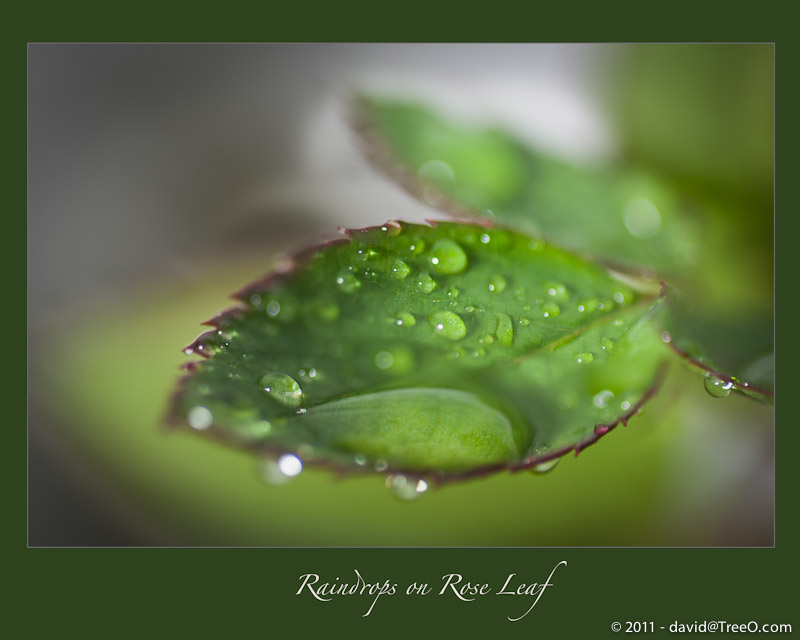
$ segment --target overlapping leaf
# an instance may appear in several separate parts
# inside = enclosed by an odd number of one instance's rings
[[[668,185],[645,171],[604,166],[579,167],[535,151],[504,131],[457,124],[415,104],[388,99],[362,98],[356,104],[355,125],[365,142],[365,150],[377,165],[411,192],[433,206],[458,215],[484,216],[545,237],[563,247],[611,264],[638,269],[645,267],[661,274],[685,275],[694,268],[701,246],[701,227],[695,210]]]
[[[471,127],[448,120],[419,105],[390,99],[362,98],[357,102],[355,124],[365,143],[365,150],[376,165],[418,197],[449,214],[491,218],[546,237],[565,247],[623,269],[640,272],[697,290],[693,279],[718,279],[720,264],[743,261],[741,254],[729,255],[724,241],[716,235],[721,225],[702,215],[703,211],[671,186],[645,171],[612,167],[577,167],[535,151],[502,130]],[[675,351],[705,376],[708,393],[722,398],[734,389],[757,399],[771,401],[773,384],[772,317],[769,309],[753,311],[741,291],[738,302],[745,309],[714,303],[718,282],[700,288],[702,295],[672,292],[670,310],[662,319]]]
[[[253,449],[290,454],[308,463],[328,464],[338,468],[452,479],[504,468],[535,468],[573,449],[580,450],[635,413],[654,388],[666,351],[654,321],[661,304],[637,294],[605,270],[536,239],[514,231],[474,224],[442,223],[435,226],[396,224],[350,232],[347,237],[299,256],[290,270],[269,276],[236,294],[242,305],[211,320],[214,329],[202,335],[187,351],[207,357],[191,364],[173,405],[173,420]]]

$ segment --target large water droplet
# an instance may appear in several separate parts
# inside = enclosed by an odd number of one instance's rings
[[[291,377],[285,374],[276,372],[270,372],[261,376],[258,381],[258,385],[273,399],[285,406],[293,408],[297,408],[302,404],[303,398],[303,393],[299,384]]]
[[[414,479],[401,474],[388,475],[385,482],[387,486],[398,499],[405,501],[417,500],[428,488],[427,482],[423,479]]]
[[[437,333],[451,340],[461,340],[466,334],[466,326],[460,316],[450,311],[443,311],[432,314],[428,317],[428,321]]]
[[[734,387],[734,383],[730,380],[726,380],[709,372],[705,375],[704,382],[704,387],[708,394],[715,398],[723,398],[728,396]]]
[[[494,293],[500,293],[505,290],[507,286],[507,282],[505,278],[500,274],[495,274],[490,277],[488,285],[489,290]]]
[[[351,273],[347,272],[341,272],[338,277],[337,275],[336,282],[343,292],[350,293],[356,291],[361,285],[360,281]]]
[[[403,279],[407,277],[411,270],[408,264],[402,260],[398,259],[393,262],[392,268],[392,274],[395,278],[399,279]]]
[[[426,272],[421,272],[417,280],[417,285],[420,290],[424,293],[429,293],[433,291],[436,287],[436,283],[432,277]]]
[[[211,427],[213,423],[213,414],[208,408],[201,406],[196,406],[189,411],[187,418],[189,424],[193,429],[200,430],[205,430]]]
[[[553,458],[553,459],[541,462],[534,465],[531,469],[532,472],[538,474],[544,474],[549,472],[553,470],[558,464],[561,458]]]
[[[463,272],[466,269],[468,262],[466,254],[459,244],[449,239],[440,239],[432,246],[430,261],[434,269],[438,272],[444,274],[455,274]]]

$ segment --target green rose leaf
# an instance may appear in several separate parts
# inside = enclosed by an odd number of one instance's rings
[[[470,127],[444,118],[419,105],[403,101],[363,97],[356,102],[354,125],[364,141],[365,153],[380,168],[418,198],[439,209],[459,217],[484,217],[533,233],[579,254],[627,269],[645,268],[674,277],[693,273],[700,258],[702,228],[696,212],[671,187],[648,172],[639,169],[572,165],[533,150],[502,130]]]
[[[664,182],[641,170],[571,165],[534,151],[504,131],[466,126],[444,118],[419,105],[390,99],[362,98],[357,101],[355,125],[374,164],[427,204],[459,217],[487,217],[545,237],[563,246],[623,271],[639,271],[655,285],[657,273],[685,289],[680,293],[671,289],[669,311],[662,319],[664,334],[676,352],[705,376],[705,387],[712,396],[723,397],[735,390],[762,401],[773,401],[772,305],[760,299],[763,284],[749,276],[760,266],[757,255],[743,254],[726,230],[726,216],[712,206],[700,208]]]
[[[173,401],[172,421],[271,456],[276,478],[297,473],[304,464],[328,465],[339,470],[385,472],[401,497],[413,497],[427,486],[425,480],[453,480],[507,468],[545,470],[567,451],[577,452],[635,414],[656,387],[665,357],[669,356],[657,324],[663,301],[638,294],[604,269],[520,232],[476,224],[440,223],[435,226],[389,223],[384,226],[348,232],[346,237],[298,255],[289,269],[270,275],[235,294],[241,304],[208,322],[214,329],[201,335],[185,352],[206,357],[190,363]]]

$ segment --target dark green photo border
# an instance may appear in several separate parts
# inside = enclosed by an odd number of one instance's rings
[[[795,575],[798,568],[797,425],[776,407],[776,547],[769,549],[28,549],[26,541],[26,352],[24,342],[12,337],[3,349],[7,368],[5,403],[11,410],[2,428],[3,555],[2,572],[5,589],[0,626],[7,638],[235,638],[486,637],[599,638],[615,636],[611,623],[655,622],[654,634],[669,634],[658,626],[717,620],[735,623],[789,623],[800,633]],[[30,42],[264,41],[663,42],[776,42],[776,277],[778,368],[779,389],[790,390],[798,374],[790,367],[795,347],[789,322],[790,276],[797,272],[792,194],[797,181],[797,47],[793,17],[776,3],[692,2],[587,2],[580,6],[511,2],[434,4],[429,2],[369,3],[181,3],[159,0],[125,4],[29,2],[3,18],[3,186],[5,274],[18,274],[26,256],[26,43]],[[469,581],[499,586],[511,572],[519,582],[543,582],[560,561],[566,561],[534,609],[518,623],[507,620],[525,612],[532,599],[489,596],[465,603],[454,597],[384,597],[365,618],[365,598],[344,598],[326,602],[295,596],[302,573],[353,576],[353,570],[403,586],[415,581],[440,585],[443,574],[460,573]],[[25,333],[26,283],[18,277],[4,280],[12,289],[3,315],[7,337]]]

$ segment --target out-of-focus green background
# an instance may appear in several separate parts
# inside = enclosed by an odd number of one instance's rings
[[[710,216],[708,246],[720,247],[715,283],[727,307],[772,307],[773,47],[766,45],[175,45],[32,45],[29,54],[29,529],[30,545],[276,545],[305,546],[772,545],[773,536],[773,409],[741,397],[711,399],[695,372],[673,366],[662,393],[632,422],[546,475],[503,474],[429,492],[414,504],[394,500],[379,477],[337,478],[328,472],[307,470],[291,483],[277,488],[259,483],[255,459],[190,433],[169,433],[161,426],[166,403],[185,357],[180,351],[201,329],[199,323],[227,305],[226,295],[270,268],[279,254],[333,234],[337,225],[358,226],[396,218],[419,220],[435,215],[368,168],[346,127],[342,105],[351,90],[364,88],[422,100],[456,115],[504,125],[534,146],[577,162],[634,162],[664,173]]]

